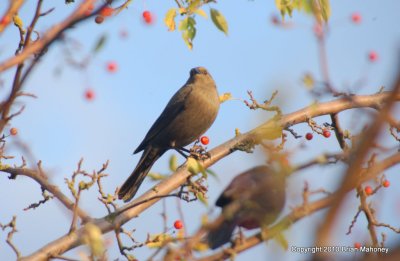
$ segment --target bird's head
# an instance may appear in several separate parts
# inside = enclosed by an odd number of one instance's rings
[[[202,79],[203,80],[207,79],[212,80],[212,78],[210,74],[208,72],[206,68],[202,67],[196,67],[192,69],[191,68],[190,74],[190,78],[193,80],[198,80]]]
[[[206,68],[202,67],[196,67],[192,69],[191,68],[190,75],[192,77],[194,77],[196,75],[207,75],[209,74]]]

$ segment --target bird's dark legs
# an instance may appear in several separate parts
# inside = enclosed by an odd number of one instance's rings
[[[202,160],[206,159],[210,157],[209,153],[200,145],[196,145],[196,144],[189,150],[183,147],[179,148],[174,148],[177,152],[187,159],[187,158],[191,156],[192,157],[199,160],[199,159]],[[188,153],[190,154],[188,155],[186,155],[185,152]]]
[[[187,159],[190,155],[187,155],[183,152],[186,152],[190,154],[190,151],[182,147],[183,148],[174,148],[175,150],[185,158]]]

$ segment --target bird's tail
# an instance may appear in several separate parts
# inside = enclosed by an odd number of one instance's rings
[[[132,199],[135,195],[141,184],[153,165],[157,159],[161,157],[165,150],[157,148],[148,147],[144,151],[136,167],[132,173],[128,178],[123,184],[119,190],[118,195],[119,199],[121,199],[127,202]]]
[[[210,248],[214,250],[221,246],[230,241],[233,232],[236,226],[237,222],[235,219],[231,220],[227,220],[225,219],[222,224],[221,224],[216,228],[211,229],[208,234],[207,237],[208,244]]]

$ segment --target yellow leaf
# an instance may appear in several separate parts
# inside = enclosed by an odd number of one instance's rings
[[[196,174],[200,172],[204,174],[202,175],[206,175],[204,167],[196,160],[194,158],[190,157],[187,160],[187,165],[188,169],[192,174]]]
[[[176,13],[176,8],[172,8],[167,11],[167,12],[164,19],[164,22],[168,28],[168,31],[174,31],[176,27],[175,21]]]
[[[193,246],[193,250],[199,252],[203,252],[208,250],[209,248],[208,244],[203,242],[198,242]]]
[[[202,215],[201,218],[201,225],[203,226],[207,224],[208,224],[208,215]]]
[[[23,22],[21,18],[17,15],[17,14],[13,16],[13,21],[16,26],[22,28],[23,26]]]
[[[25,32],[25,30],[23,28],[23,23],[22,19],[17,15],[19,14],[15,14],[13,17],[13,21],[16,27],[17,26],[24,34]]]
[[[220,103],[222,103],[228,100],[231,100],[232,98],[232,97],[231,93],[223,93],[223,94],[219,96]]]
[[[227,35],[228,33],[228,24],[225,18],[218,10],[211,8],[210,11],[211,18],[216,27]]]
[[[176,238],[179,240],[184,240],[185,238],[185,230],[186,229],[182,228],[178,230]]]
[[[198,10],[195,10],[195,13],[207,19],[208,17],[204,10],[200,9],[196,9]]]
[[[160,234],[150,235],[150,236],[147,243],[145,244],[150,248],[159,248],[163,246],[166,241],[169,241],[173,238],[167,234],[162,234],[164,233]]]
[[[239,136],[241,134],[239,129],[237,128],[235,128],[235,136]]]
[[[307,73],[303,76],[302,81],[304,85],[305,85],[307,89],[312,89],[314,87],[315,83],[313,76],[309,73]]]
[[[258,138],[269,140],[273,140],[281,137],[283,129],[282,127],[275,118],[270,120],[266,123],[260,128],[256,130],[256,135],[260,137]]]
[[[98,226],[97,226],[92,223],[87,223],[84,228],[84,232],[82,238],[83,242],[88,245],[89,249],[90,247],[91,253],[95,256],[100,256],[104,254],[105,248],[103,240],[101,231]]]
[[[181,14],[181,15],[186,13],[186,9],[182,7],[180,8],[179,9],[179,14]]]

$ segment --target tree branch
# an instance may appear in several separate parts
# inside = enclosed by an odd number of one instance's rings
[[[102,233],[113,231],[141,213],[161,199],[160,195],[167,195],[185,183],[192,174],[186,163],[169,177],[158,184],[133,201],[105,217],[94,220],[92,223],[98,226]],[[276,123],[284,128],[300,123],[305,122],[310,118],[328,114],[337,113],[348,109],[365,107],[378,108],[390,98],[400,102],[400,94],[394,94],[390,92],[378,93],[380,94],[347,97],[324,103],[314,104],[303,109],[283,116]],[[254,146],[271,127],[271,120],[244,134],[238,135],[234,138],[209,151],[211,157],[201,162],[201,164],[204,168],[208,168],[223,158],[237,150],[243,149],[248,146]],[[57,256],[69,250],[82,244],[81,237],[84,231],[84,227],[79,229],[75,232],[61,237],[51,242],[37,251],[21,260],[42,260],[53,256]],[[348,190],[354,187],[345,186]],[[333,198],[329,197],[329,204]],[[325,206],[325,202],[320,202],[323,206]],[[395,155],[400,158],[400,154]]]
[[[67,208],[72,211],[74,210],[74,204],[66,195],[62,193],[58,187],[54,185],[48,180],[46,176],[41,173],[37,170],[29,169],[24,167],[22,168],[14,168],[7,166],[0,166],[0,171],[11,174],[11,178],[14,178],[19,175],[30,177],[38,183],[39,183],[42,188],[44,188],[51,193]],[[76,209],[77,213],[80,218],[85,221],[89,220],[90,216],[86,212],[79,208]]]

